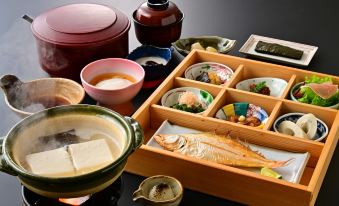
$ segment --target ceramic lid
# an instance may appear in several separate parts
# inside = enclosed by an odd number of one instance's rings
[[[133,17],[134,19],[140,23],[145,25],[156,26],[164,26],[172,24],[181,21],[183,17],[183,14],[173,2],[166,0],[148,0],[148,1],[140,5],[138,9],[134,12]]]
[[[113,38],[119,35],[130,28],[130,22],[126,15],[119,10],[102,5],[94,4],[71,4],[55,8],[44,13],[35,18],[32,24],[32,30],[35,36],[48,42],[59,44],[78,44],[93,43]]]

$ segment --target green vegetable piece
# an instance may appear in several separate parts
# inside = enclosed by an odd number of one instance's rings
[[[263,167],[261,170],[261,175],[265,176],[274,177],[272,178],[282,179],[282,175],[281,175],[278,173],[267,167]]]
[[[183,111],[194,113],[199,113],[205,111],[205,109],[201,106],[202,105],[189,107],[185,104],[179,104],[177,103],[172,106],[170,107],[176,109]]]

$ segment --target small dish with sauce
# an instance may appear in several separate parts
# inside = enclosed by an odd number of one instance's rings
[[[129,54],[127,58],[138,63],[144,68],[145,72],[145,80],[142,88],[150,88],[154,87],[158,85],[173,71],[169,68],[168,64],[172,57],[172,52],[170,48],[161,48],[149,45],[142,45],[134,50]]]
[[[7,106],[19,116],[23,118],[40,111],[49,108],[57,106],[78,104],[81,103],[85,95],[85,92],[81,85],[74,81],[64,78],[43,78],[30,81],[26,82],[22,82],[19,78],[13,75],[5,75],[0,78],[0,86],[3,90],[5,94],[5,99]]]
[[[137,190],[133,194],[133,201],[140,203],[144,205],[155,206],[175,206],[179,205],[182,199],[183,195],[183,187],[179,180],[173,177],[162,175],[156,175],[158,176],[153,176],[146,179],[142,182]]]
[[[91,63],[84,67],[80,74],[82,84],[87,94],[97,101],[100,105],[111,108],[118,111],[118,108],[114,108],[114,105],[120,105],[128,102],[135,97],[140,90],[142,86],[144,79],[145,73],[142,67],[138,64],[130,60],[119,58],[108,58],[95,61]]]

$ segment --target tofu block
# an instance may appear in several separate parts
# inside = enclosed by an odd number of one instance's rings
[[[72,158],[73,164],[77,172],[77,174],[82,174],[94,171],[103,167],[106,166],[114,161],[112,154],[108,145],[105,139],[98,139],[100,140],[95,140],[82,143],[74,144],[72,144],[68,146],[68,150]]]
[[[60,149],[56,149],[38,153],[31,154],[26,156],[26,161],[28,164],[31,170],[31,172],[38,175],[54,177],[67,176],[74,176],[75,174],[75,169],[72,162],[70,155],[68,153],[65,148],[58,148]]]

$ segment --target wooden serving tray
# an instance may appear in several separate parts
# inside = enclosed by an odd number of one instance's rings
[[[232,56],[200,51],[193,51],[188,55],[139,109],[133,116],[143,127],[145,134],[144,144],[129,159],[126,171],[143,176],[150,176],[160,174],[174,176],[182,182],[184,187],[219,197],[250,205],[314,205],[339,137],[339,114],[338,110],[300,103],[288,100],[290,88],[296,83],[303,81],[305,76],[315,75],[323,77],[328,75],[267,63]],[[145,145],[166,118],[174,124],[202,131],[213,131],[222,134],[232,130],[232,135],[247,142],[272,148],[294,152],[310,152],[310,157],[299,184],[289,182],[264,176],[237,168],[197,159]],[[303,139],[277,133],[271,130],[273,123],[277,117],[290,112],[312,113],[326,123],[329,128],[329,133],[326,139],[321,142]],[[213,104],[201,115],[194,114],[160,106],[160,100],[164,93],[173,88],[187,86],[203,89],[211,93],[214,97]],[[261,129],[242,125],[214,118],[215,113],[223,106],[234,102],[248,102],[263,107],[269,114],[268,123]],[[200,62],[216,62],[224,64],[234,69],[234,75],[225,85],[219,86],[183,78],[184,71],[191,65]],[[238,90],[234,87],[239,81],[257,77],[274,77],[286,80],[288,84],[281,98],[277,98]],[[331,76],[335,84],[339,84],[339,77]]]

